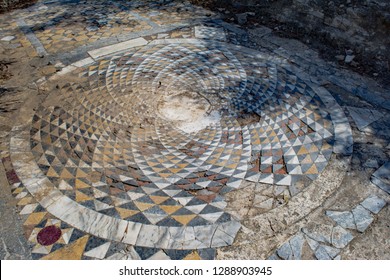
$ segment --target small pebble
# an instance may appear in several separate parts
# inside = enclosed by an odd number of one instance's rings
[[[13,36],[5,36],[7,37],[3,37],[1,40],[1,41],[5,41],[8,42],[13,40],[17,37]]]

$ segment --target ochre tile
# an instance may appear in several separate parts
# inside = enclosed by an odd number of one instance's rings
[[[76,241],[49,254],[40,259],[45,260],[80,260],[84,252],[85,247],[88,241],[89,237],[88,235],[87,235],[80,238]]]
[[[24,225],[28,226],[31,225],[35,225],[39,223],[40,223],[47,213],[48,212],[36,212],[38,213],[33,213],[29,215],[29,216],[24,223]]]

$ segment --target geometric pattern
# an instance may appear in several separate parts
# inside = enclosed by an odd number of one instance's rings
[[[61,1],[56,0],[52,1],[42,1],[24,11],[18,11],[18,17],[26,23],[24,28],[28,28],[27,32],[33,32],[48,53],[57,54],[71,51],[78,47],[82,47],[93,43],[103,39],[113,38],[115,40],[124,34],[149,31],[156,27],[168,24],[178,24],[182,23],[184,19],[190,18],[197,19],[207,18],[204,9],[194,6],[187,5],[173,1],[165,1],[163,5],[157,1],[145,0],[121,1],[103,0],[99,1],[77,0],[71,0]],[[210,17],[213,13],[210,12],[206,14]]]
[[[150,25],[143,21],[139,21],[135,16],[130,13],[131,9],[115,1],[100,1],[91,3],[90,1],[84,0],[82,1],[75,1],[47,2],[42,4],[32,11],[28,10],[21,14],[28,26],[31,26],[33,31],[46,50],[51,53],[55,53],[69,51],[79,46],[83,46],[97,41],[103,38],[108,38],[123,33],[152,29]]]
[[[21,183],[12,166],[11,159],[7,157],[2,159],[8,181],[11,187],[12,193],[17,200],[17,204],[23,224],[25,235],[31,246],[31,255],[32,259],[74,260],[79,259],[93,260],[100,259],[132,259],[136,260],[157,259],[187,260],[210,259],[214,259],[215,255],[215,249],[187,250],[164,250],[134,246],[113,242],[90,235],[75,228],[64,222],[57,219],[45,210],[28,191],[25,186]],[[60,233],[51,243],[44,244],[39,236],[44,230],[54,226]]]
[[[332,118],[335,109],[327,108],[322,95],[294,74],[292,70],[275,62],[258,52],[229,44],[204,40],[177,40],[154,40],[147,45],[103,58],[77,72],[77,82],[69,82],[60,88],[61,94],[52,104],[49,99],[36,108],[32,121],[28,141],[33,160],[53,188],[57,202],[48,205],[60,219],[90,234],[134,245],[167,249],[193,249],[226,246],[232,243],[240,225],[225,209],[224,194],[238,188],[244,180],[275,185],[290,186],[302,181],[307,185],[318,177],[329,161],[337,135]],[[124,235],[119,238],[114,230],[103,234],[101,228],[84,224],[84,218],[74,214],[76,205],[85,212],[118,225]],[[61,202],[68,208],[60,213]]]

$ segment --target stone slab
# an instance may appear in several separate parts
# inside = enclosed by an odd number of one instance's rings
[[[378,214],[382,208],[386,205],[386,201],[374,195],[368,197],[361,203],[359,204],[370,211],[375,214]]]
[[[373,183],[383,190],[389,194],[390,194],[390,162],[387,162],[374,173],[371,178],[372,183]]]
[[[148,41],[141,37],[139,38],[126,41],[116,44],[98,49],[91,51],[87,52],[92,58],[96,59],[101,57],[128,49],[145,45],[149,42]]]
[[[368,126],[372,123],[378,120],[383,117],[383,115],[380,111],[370,109],[353,107],[347,107],[348,111],[349,111],[352,118],[357,126],[359,130],[362,130]]]

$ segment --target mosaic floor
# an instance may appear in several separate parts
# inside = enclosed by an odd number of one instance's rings
[[[140,37],[111,46],[89,51],[87,58],[74,63],[45,82],[49,84],[56,79],[63,80],[59,87],[32,111],[28,123],[13,127],[10,144],[10,156],[2,160],[24,221],[25,234],[32,247],[32,258],[41,259],[213,259],[217,248],[232,245],[241,226],[241,221],[226,210],[225,195],[240,188],[246,182],[259,183],[276,189],[286,203],[303,192],[325,171],[334,154],[346,155],[352,144],[352,132],[344,112],[329,92],[314,84],[287,61],[272,54],[232,44],[231,31],[214,24],[205,24],[173,31]],[[63,1],[46,3],[20,14],[25,19],[18,26],[29,26],[40,44],[31,42],[52,55],[127,32],[136,32],[164,25],[165,17],[172,17],[171,24],[186,18],[185,11],[169,5],[157,12],[150,12],[138,2],[123,4],[114,1],[107,11],[106,3],[98,3],[91,8],[88,1]],[[280,205],[275,203],[270,205],[269,212]]]
[[[296,183],[302,180],[308,184],[317,177],[326,166],[338,137],[332,119],[343,113],[338,107],[327,109],[325,102],[331,102],[330,95],[313,89],[293,73],[256,52],[229,44],[195,39],[157,40],[123,53],[102,58],[87,67],[81,67],[76,74],[86,82],[66,84],[61,90],[61,97],[54,106],[43,104],[36,109],[29,133],[24,130],[11,140],[12,161],[22,181],[27,180],[26,188],[50,214],[82,231],[101,238],[132,245],[164,249],[189,250],[211,248],[230,245],[241,225],[225,211],[224,194],[239,187],[243,180],[287,186],[299,193],[306,185]],[[60,230],[54,231],[57,221],[48,220],[45,227],[39,230],[60,236]],[[35,227],[31,236],[40,240]]]

